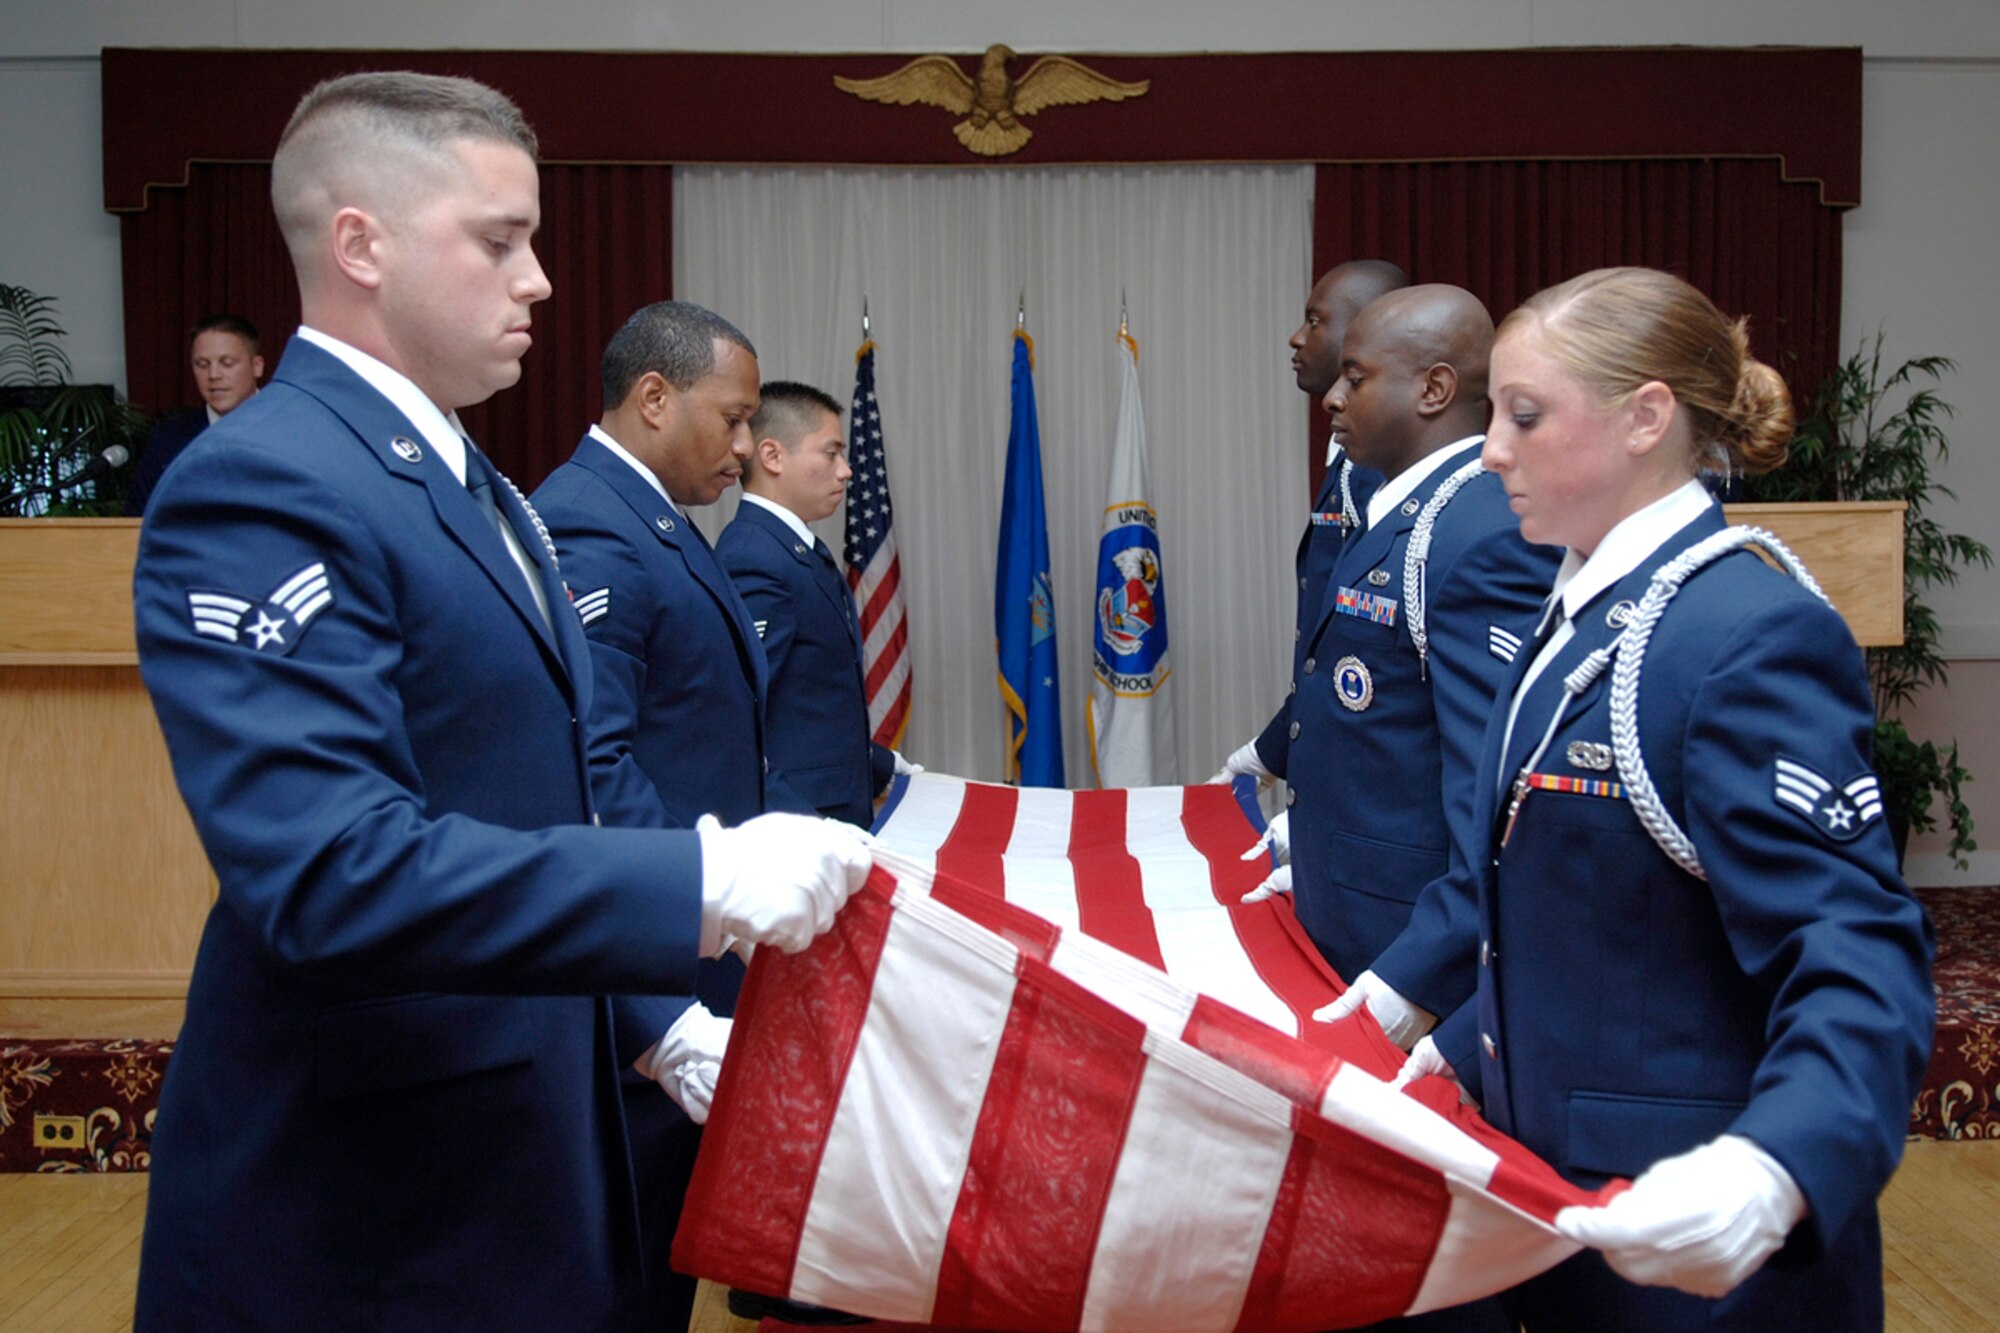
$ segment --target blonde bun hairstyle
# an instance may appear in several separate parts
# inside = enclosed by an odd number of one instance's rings
[[[1795,420],[1790,394],[1780,375],[1750,354],[1746,320],[1728,320],[1704,294],[1672,274],[1636,266],[1594,270],[1540,292],[1522,304],[1500,324],[1499,337],[1535,326],[1544,352],[1610,405],[1622,402],[1646,382],[1665,383],[1687,415],[1694,447],[1690,471],[1768,472],[1785,461]]]

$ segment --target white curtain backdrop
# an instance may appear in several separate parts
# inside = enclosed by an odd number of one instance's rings
[[[904,752],[936,770],[992,781],[1003,777],[1003,712],[996,684],[993,603],[1015,309],[1023,292],[1033,340],[1060,657],[1066,768],[1072,786],[1090,785],[1084,703],[1088,694],[1096,554],[1118,399],[1117,330],[1122,289],[1137,338],[1164,569],[1184,781],[1202,781],[1267,719],[1288,686],[1294,598],[1290,559],[1308,506],[1304,445],[1307,403],[1293,382],[1287,345],[1310,284],[1310,168],[1235,167],[911,170],[686,168],[676,173],[675,293],[729,317],[756,343],[764,379],[801,379],[849,401],[865,292],[877,345],[878,388],[908,604],[915,696]],[[735,488],[698,520],[712,537],[736,509]],[[840,515],[818,526],[838,553]]]

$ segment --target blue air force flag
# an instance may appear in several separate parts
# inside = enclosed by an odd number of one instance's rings
[[[1000,690],[1007,715],[1007,777],[1025,786],[1065,787],[1054,616],[1038,427],[1032,376],[1032,343],[1025,331],[1016,330],[1012,364],[1012,408],[999,539],[995,611]]]
[[[1120,329],[1121,386],[1108,491],[1098,555],[1093,674],[1088,706],[1092,761],[1100,788],[1179,785],[1177,733],[1171,704],[1162,692],[1170,675],[1167,610],[1156,512],[1150,502],[1150,473],[1137,368],[1138,346],[1128,331]]]

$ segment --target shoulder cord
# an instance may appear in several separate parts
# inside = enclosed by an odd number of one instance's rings
[[[1654,628],[1685,581],[1700,569],[1739,548],[1761,546],[1781,568],[1815,596],[1831,603],[1801,561],[1769,531],[1745,526],[1732,526],[1689,548],[1655,573],[1631,622],[1608,650],[1617,656],[1612,671],[1610,718],[1612,745],[1618,773],[1642,825],[1665,854],[1696,879],[1708,879],[1692,843],[1666,809],[1650,777],[1641,750],[1638,725],[1638,691],[1646,649]]]
[[[496,469],[489,469],[504,482],[528,515],[554,570],[560,579],[560,565],[551,535],[544,522],[527,497],[514,482]]]
[[[1350,532],[1359,524],[1360,518],[1351,490],[1351,481],[1354,468],[1352,461],[1343,456],[1341,460],[1338,475],[1338,484],[1341,506],[1340,512],[1344,530]]]
[[[1424,582],[1434,527],[1445,507],[1461,488],[1484,470],[1482,459],[1474,457],[1444,480],[1430,498],[1417,518],[1406,551],[1403,574],[1404,614],[1419,660],[1421,678],[1427,674],[1428,634],[1426,619],[1426,590]]]

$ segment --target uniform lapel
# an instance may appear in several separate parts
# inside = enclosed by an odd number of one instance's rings
[[[493,583],[534,636],[562,679],[569,676],[562,654],[503,538],[490,524],[469,491],[405,416],[335,356],[304,339],[294,338],[288,347],[278,375],[320,400],[343,419],[393,478],[424,487],[441,525]],[[520,505],[503,482],[495,486],[496,503],[509,518],[538,569],[544,568],[546,557]],[[544,589],[549,586],[548,571],[543,572]]]
[[[656,540],[676,553],[697,584],[715,601],[731,632],[746,679],[752,683],[761,712],[767,688],[766,663],[747,610],[706,540],[684,513],[677,512],[632,467],[588,435],[576,450],[575,461],[595,474],[619,496]]]

